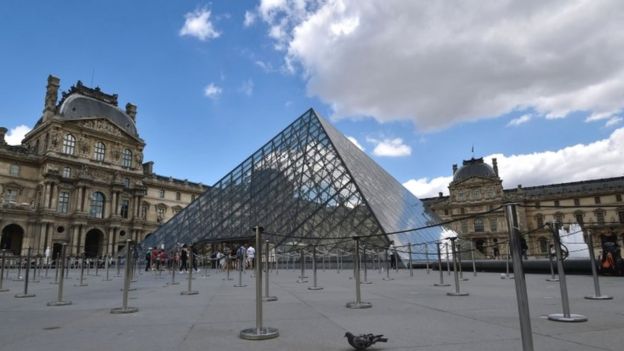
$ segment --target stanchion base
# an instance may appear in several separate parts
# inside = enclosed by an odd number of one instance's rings
[[[311,286],[313,287],[308,287],[308,290],[322,290],[325,288],[317,286]]]
[[[611,296],[606,295],[602,295],[598,296],[594,295],[595,296],[585,296],[585,299],[592,300],[610,300],[614,298]]]
[[[13,281],[22,281],[25,279],[21,278],[14,278]]]
[[[382,280],[387,281],[391,281],[395,279],[393,278],[382,278]]]
[[[84,283],[80,284],[74,284],[74,287],[81,287],[88,286],[88,284]]]
[[[274,296],[264,296],[263,298],[262,296],[262,301],[267,302],[277,301],[278,299],[278,297]]]
[[[58,285],[58,282],[52,281],[54,282],[50,282],[51,285]]]
[[[110,310],[110,313],[113,314],[126,314],[138,312],[139,309],[135,307],[127,307],[125,308],[121,307],[117,307],[119,308],[114,308]]]
[[[166,286],[178,285],[181,283],[177,282],[170,282],[166,283]]]
[[[571,314],[568,316],[564,316],[564,314],[560,313],[555,313],[557,314],[552,314],[548,315],[548,320],[562,322],[585,322],[588,320],[585,316],[577,314]]]
[[[559,282],[559,279],[557,278],[548,278],[544,280],[547,280],[545,281],[552,282]]]
[[[251,328],[245,329],[240,332],[240,338],[247,340],[263,340],[275,338],[279,336],[279,331],[277,328],[265,327],[260,328]]]
[[[460,280],[464,281],[468,281],[471,279],[467,278],[463,278]]]
[[[184,295],[196,295],[200,292],[196,291],[183,291],[179,294]]]
[[[112,279],[108,278],[110,279],[104,279],[101,281],[112,281]]]
[[[248,285],[244,284],[237,284],[233,285],[233,287],[245,287]]]
[[[470,294],[466,292],[458,292],[460,293],[454,292],[447,292],[447,296],[467,296]]]
[[[514,279],[514,276],[512,275],[507,276],[505,275],[501,275],[500,279]]]
[[[452,284],[444,283],[434,283],[433,286],[440,287],[447,287],[451,285]]]
[[[221,280],[228,281],[235,280],[232,278],[224,278]]]
[[[34,297],[37,295],[33,294],[17,294],[13,297],[18,298],[29,298]]]
[[[295,282],[301,284],[304,283],[308,283],[308,281],[306,280],[298,280]]]
[[[0,292],[7,292],[11,290],[7,288],[2,288],[4,289],[0,289]]]
[[[372,284],[372,282],[368,281],[361,281],[360,284]]]
[[[372,304],[368,302],[348,302],[346,305],[347,308],[354,309],[362,309],[371,308],[372,306]]]
[[[55,301],[51,302],[49,302],[48,301],[47,306],[63,306],[70,305],[73,303],[70,301]]]

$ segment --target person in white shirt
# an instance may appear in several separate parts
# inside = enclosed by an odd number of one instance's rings
[[[249,245],[248,249],[247,247],[247,266],[251,269],[255,268],[254,267],[255,250],[252,245]]]

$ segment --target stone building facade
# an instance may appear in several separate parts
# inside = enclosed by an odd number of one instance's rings
[[[68,243],[72,255],[84,253],[88,256],[114,254],[124,246],[127,239],[142,240],[161,224],[169,219],[207,189],[205,185],[158,175],[153,172],[153,162],[143,163],[143,151],[146,145],[136,129],[137,107],[129,102],[122,111],[118,106],[118,97],[83,85],[80,81],[58,99],[60,79],[49,75],[42,116],[18,147],[5,143],[6,128],[0,128],[0,226],[1,238],[0,247],[16,254],[24,254],[29,247],[37,254],[43,254],[48,247],[55,256],[60,251],[62,242]]]
[[[549,228],[544,226],[545,223],[558,222],[563,225],[575,223],[582,224],[585,232],[591,233],[598,255],[601,243],[609,240],[624,248],[624,177],[609,178],[576,182],[526,187],[519,185],[515,188],[504,189],[498,173],[498,167],[496,159],[489,166],[482,158],[463,161],[462,167],[453,166],[453,179],[449,186],[449,195],[422,199],[426,206],[438,214],[442,220],[458,220],[450,225],[463,239],[468,240],[486,257],[501,257],[507,253],[508,230],[504,209],[496,209],[504,204],[511,202],[518,204],[519,225],[527,244],[528,254],[532,256],[545,256],[548,252],[552,236]],[[462,219],[489,211],[493,212],[471,218]]]

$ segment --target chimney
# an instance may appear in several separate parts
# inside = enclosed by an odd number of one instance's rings
[[[452,168],[453,170],[453,174],[454,176],[457,171],[457,164],[453,164]]]
[[[143,174],[146,175],[152,175],[153,173],[153,166],[154,162],[152,161],[148,161],[150,162],[143,163]]]
[[[438,193],[439,198],[442,198],[443,197],[443,193],[441,192]]]
[[[8,130],[4,127],[0,127],[0,145],[6,145],[6,143],[5,136]]]
[[[136,123],[137,106],[130,103],[127,103],[126,106],[126,114]]]
[[[43,116],[44,121],[53,116],[55,111],[58,96],[58,92],[60,84],[60,78],[50,75],[49,74],[47,81],[46,93],[44,105]]]
[[[497,177],[499,176],[497,160],[498,159],[494,158],[492,159],[493,169]]]

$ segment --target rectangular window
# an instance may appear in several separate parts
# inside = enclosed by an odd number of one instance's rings
[[[122,199],[121,203],[120,214],[122,218],[128,218],[129,206],[129,200],[127,199]]]
[[[179,200],[177,201],[181,200],[181,194],[180,192],[176,192],[176,200]]]
[[[601,200],[600,196],[595,196],[597,197],[594,197],[595,204],[601,204]]]
[[[465,210],[462,206],[462,208],[460,208],[460,214],[463,214],[461,215],[465,214]]]
[[[622,196],[623,195],[619,194],[614,195],[616,196],[616,202],[621,202],[622,200]]]
[[[165,196],[165,191],[164,189],[160,189],[159,194],[159,196],[160,198],[164,198]]]
[[[603,225],[605,224],[605,215],[604,211],[596,211],[596,219],[598,223],[598,224]]]
[[[10,203],[14,203],[16,202],[17,194],[17,190],[15,189],[7,189],[6,191],[5,189],[5,194],[4,198],[5,202]]]
[[[448,215],[449,213],[448,209],[444,209],[444,215]]]
[[[554,206],[557,207],[561,206],[560,205],[560,204],[559,200],[555,200],[554,202]]]
[[[61,213],[68,213],[69,211],[69,192],[63,191],[59,193],[58,206],[58,212]]]
[[[580,204],[580,200],[577,198],[574,199],[574,204],[575,206],[579,206]]]
[[[496,232],[497,230],[497,219],[495,218],[490,218],[490,231],[492,232]]]
[[[544,226],[544,220],[543,216],[539,215],[536,218],[536,220],[538,228],[540,228]]]
[[[20,167],[18,165],[12,164],[10,165],[9,174],[12,176],[19,176],[20,171]]]
[[[535,208],[539,209],[541,206],[541,205],[539,201],[538,201],[536,202],[535,203]]]
[[[464,232],[464,234],[468,232],[468,224],[467,220],[463,220],[462,222],[461,220],[461,230],[463,234]]]
[[[69,167],[64,167],[63,170],[63,172],[62,176],[65,178],[71,178],[71,168]]]
[[[475,218],[474,221],[474,231],[477,232],[484,232],[484,226],[483,219],[481,218]]]
[[[575,213],[575,218],[577,223],[579,224],[583,224],[583,214],[581,213],[577,213],[576,215]]]

